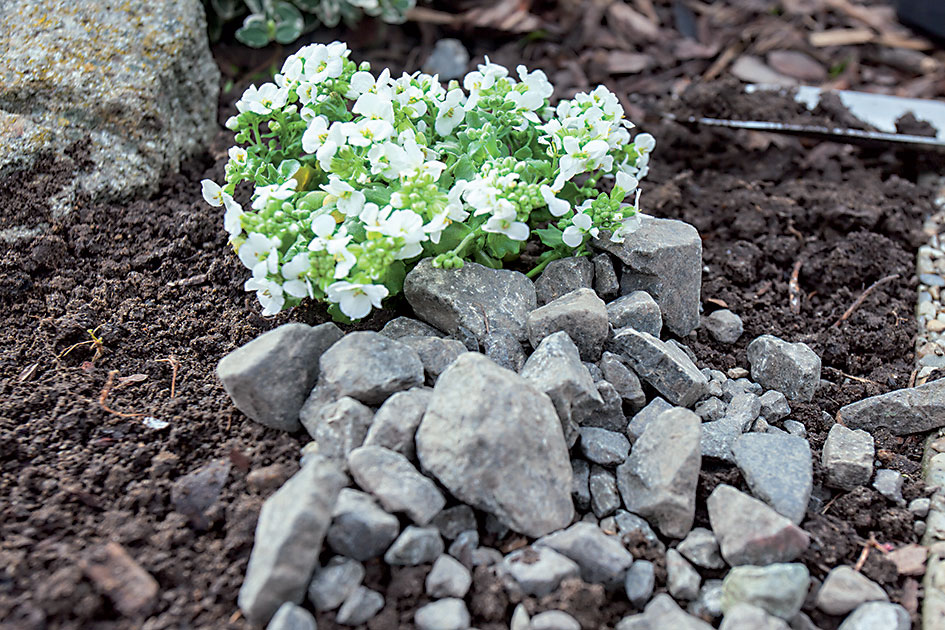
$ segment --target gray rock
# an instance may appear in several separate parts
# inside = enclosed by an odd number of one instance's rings
[[[527,320],[528,337],[532,347],[537,348],[542,339],[559,331],[566,332],[578,348],[582,359],[588,361],[596,361],[600,358],[604,343],[609,333],[608,317],[604,302],[589,288],[575,290],[536,309],[529,313]]]
[[[446,598],[424,605],[414,613],[414,622],[417,630],[467,630],[470,625],[470,616],[465,603],[462,599],[452,598]]]
[[[434,598],[452,597],[464,598],[472,583],[472,576],[469,570],[457,560],[448,555],[441,555],[434,563],[425,580],[425,588],[428,595]]]
[[[572,257],[551,261],[545,268],[540,276],[535,282],[538,305],[545,305],[564,295],[581,288],[593,289],[594,265],[588,257]]]
[[[909,511],[913,513],[918,518],[925,518],[928,514],[930,509],[931,501],[928,497],[920,497],[909,502],[908,507]]]
[[[549,610],[537,614],[531,618],[530,626],[531,630],[581,630],[581,625],[572,615],[560,610]]]
[[[308,598],[312,603],[316,611],[332,610],[340,606],[360,585],[365,575],[364,566],[358,561],[340,556],[335,556],[323,567],[317,568],[307,590]]]
[[[328,323],[313,327],[299,323],[289,323],[267,332],[223,357],[217,365],[217,375],[236,407],[253,420],[268,427],[292,432],[300,429],[299,412],[318,378],[318,361],[323,352],[342,337],[342,331],[334,324]]]
[[[679,221],[643,216],[641,225],[620,244],[614,243],[606,236],[594,240],[595,246],[616,256],[624,265],[621,281],[621,292],[625,294],[638,290],[644,290],[651,294],[659,305],[667,328],[676,335],[684,337],[698,326],[702,270],[702,242],[697,230],[692,226]]]
[[[761,409],[761,403],[759,397],[749,392],[744,392],[735,395],[729,403],[725,412],[723,419],[730,421],[733,425],[738,427],[741,432],[747,431],[752,424],[759,416]]]
[[[336,618],[336,622],[343,625],[357,626],[365,623],[377,615],[383,609],[385,602],[384,597],[379,593],[364,586],[358,586],[348,597],[339,609]]]
[[[596,363],[588,362],[582,362],[588,370],[595,384],[604,379],[603,373]]]
[[[760,397],[761,409],[760,414],[769,422],[777,422],[787,416],[792,412],[787,399],[784,394],[778,391],[771,390],[766,392]]]
[[[747,495],[728,485],[721,484],[708,496],[707,505],[712,529],[719,541],[722,557],[732,566],[747,564],[764,565],[780,562],[788,562],[798,557],[809,545],[809,535],[784,517],[762,502]]]
[[[603,378],[613,385],[623,401],[630,405],[631,409],[640,410],[646,405],[646,397],[639,379],[636,374],[625,365],[616,354],[604,352],[599,363]]]
[[[812,400],[820,381],[821,360],[805,343],[790,343],[771,335],[763,335],[750,342],[747,351],[748,360],[751,367],[751,378],[765,388],[780,391],[790,400],[805,402]]]
[[[431,525],[437,528],[442,536],[448,540],[453,540],[464,531],[473,530],[477,529],[477,523],[475,515],[472,509],[466,505],[461,504],[456,506],[444,509],[431,521]]]
[[[563,580],[579,576],[580,568],[576,562],[552,549],[544,546],[530,546],[514,551],[504,558],[502,562],[502,570],[510,575],[526,595],[537,597],[542,597],[555,591]]]
[[[664,412],[675,407],[662,398],[657,396],[645,407],[634,415],[627,427],[628,437],[634,442],[641,436],[647,426]]]
[[[412,566],[434,562],[445,550],[443,541],[437,529],[433,527],[420,527],[408,525],[390,547],[384,555],[384,561],[389,565]]]
[[[575,407],[572,414],[573,421],[579,426],[595,427],[623,433],[627,426],[627,420],[623,410],[623,400],[613,385],[605,380],[600,380],[596,385],[597,392],[602,402],[590,398]]]
[[[423,71],[428,74],[437,75],[440,81],[447,82],[453,79],[459,79],[465,75],[470,59],[469,53],[460,40],[452,38],[444,38],[436,41],[430,54],[423,65]]]
[[[567,525],[573,517],[573,504],[571,499],[572,469],[559,418],[549,398],[522,377],[495,364],[483,355],[468,353],[463,355],[441,375],[417,434],[417,453],[421,464],[461,501],[495,516],[508,527],[530,536],[540,536]],[[543,466],[534,466],[533,461],[541,461]]]
[[[784,430],[795,436],[806,439],[807,435],[806,427],[800,422],[793,420],[785,420],[783,423]]]
[[[848,566],[838,566],[831,569],[817,593],[815,602],[818,609],[830,615],[845,615],[865,602],[878,601],[889,602],[889,597],[883,588],[859,572]]]
[[[284,602],[279,608],[268,624],[265,630],[317,630],[316,621],[312,614],[300,606],[292,602]]]
[[[504,330],[496,330],[488,333],[483,340],[483,348],[484,354],[500,366],[515,372],[521,372],[527,358],[521,342],[509,332]]]
[[[623,510],[618,510],[613,519],[618,533],[624,544],[629,547],[639,545],[642,541],[649,548],[661,553],[665,553],[665,546],[645,519],[639,516]]]
[[[352,450],[362,445],[374,418],[374,413],[370,408],[351,397],[344,396],[336,401],[326,404],[305,404],[300,413],[300,420],[305,429],[318,445],[319,454],[332,459],[345,459]]]
[[[902,493],[903,478],[900,472],[888,469],[879,469],[876,472],[872,487],[889,500],[898,504],[904,504]]]
[[[418,355],[423,365],[426,383],[432,386],[446,368],[459,356],[467,351],[466,345],[455,339],[447,339],[436,336],[402,336],[398,341],[412,348]]]
[[[425,525],[444,508],[445,498],[432,481],[421,474],[403,455],[381,447],[367,446],[353,450],[348,457],[348,465],[352,475],[359,486],[377,497],[387,511],[406,513],[417,525]]]
[[[327,541],[330,548],[338,554],[362,561],[381,556],[399,534],[400,526],[397,518],[381,509],[369,494],[350,488],[344,488],[340,493],[332,514],[333,520],[327,535]]]
[[[667,588],[675,600],[693,600],[698,597],[701,579],[699,574],[679,552],[674,549],[669,549],[666,554]]]
[[[661,312],[659,307],[651,295],[645,291],[634,291],[611,302],[606,305],[609,321],[614,331],[619,331],[628,327],[641,332],[645,332],[659,338],[663,324]]]
[[[695,408],[695,413],[705,422],[709,422],[717,420],[724,416],[727,406],[723,401],[716,397],[712,397],[699,403]]]
[[[631,604],[637,608],[642,608],[651,597],[655,586],[655,568],[652,562],[645,560],[635,560],[627,571],[624,582],[626,595]]]
[[[620,288],[618,279],[610,256],[606,254],[599,254],[591,259],[594,266],[594,289],[601,298],[609,298],[616,297],[619,293]]]
[[[609,471],[599,466],[594,465],[591,470],[589,481],[589,487],[591,498],[591,506],[594,513],[598,518],[603,518],[614,513],[621,505],[615,476]]]
[[[908,610],[897,604],[882,602],[868,602],[858,607],[853,613],[848,616],[840,626],[839,630],[909,630],[912,625]]]
[[[232,466],[229,459],[218,459],[201,466],[174,481],[171,487],[171,502],[175,510],[187,516],[191,526],[202,531],[208,529],[209,523],[206,513],[216,502],[225,486]]]
[[[494,270],[469,261],[460,269],[437,269],[432,266],[432,259],[428,258],[419,262],[405,278],[404,287],[405,297],[420,319],[450,334],[457,334],[462,327],[470,331],[480,343],[489,331],[506,330],[521,342],[528,338],[525,324],[528,314],[538,306],[534,285],[524,274],[508,270]]]
[[[433,327],[419,320],[404,316],[399,316],[389,321],[379,332],[383,335],[395,340],[403,337],[414,336],[429,336],[444,337],[444,333]]]
[[[695,512],[695,495],[701,463],[700,444],[701,424],[697,415],[685,409],[670,409],[649,424],[635,444],[630,456],[616,471],[620,493],[627,508],[651,522],[664,536],[682,539],[692,528]]]
[[[471,557],[471,563],[473,567],[482,566],[490,567],[498,564],[502,562],[503,556],[501,552],[495,549],[487,547],[479,547],[473,551]]]
[[[710,569],[720,569],[726,566],[721,556],[718,540],[710,530],[700,527],[696,527],[690,531],[686,538],[677,545],[677,551],[698,567]]]
[[[749,429],[758,417],[761,408],[759,398],[753,394],[746,392],[739,392],[731,398],[724,415],[718,420],[703,425],[702,440],[702,453],[704,457],[711,457],[733,463],[735,459],[732,449],[735,442],[743,432]]]
[[[432,390],[425,388],[412,388],[412,389],[394,394],[384,402],[374,415],[372,423],[363,442],[363,446],[379,446],[395,451],[410,459],[415,459],[415,434],[432,395]]]
[[[766,502],[778,512],[796,524],[801,522],[806,512],[813,486],[812,459],[809,445],[807,440],[786,434],[748,433],[737,438],[732,449],[736,463],[754,496]]]
[[[530,617],[524,605],[520,603],[515,608],[510,623],[510,630],[531,630]]]
[[[448,551],[449,555],[455,558],[468,568],[473,566],[472,561],[473,552],[479,547],[480,538],[479,540],[478,530],[472,529],[460,533],[450,545]]]
[[[739,339],[744,330],[743,322],[738,315],[727,309],[720,309],[702,318],[702,325],[716,341],[725,344],[733,344]]]
[[[423,364],[415,351],[401,342],[371,331],[359,331],[349,333],[322,354],[320,360],[319,388],[324,388],[339,397],[349,396],[367,405],[379,405],[394,393],[422,385],[424,378]]]
[[[703,397],[707,387],[707,380],[686,355],[676,347],[666,343],[647,333],[639,332],[631,328],[625,328],[616,334],[612,344],[621,352],[637,375],[651,385],[671,403],[681,406],[690,406]]]
[[[747,603],[739,603],[731,608],[725,616],[719,630],[790,630],[790,626],[783,620],[768,614],[761,608]]]
[[[873,462],[875,451],[873,437],[862,429],[852,430],[840,424],[834,424],[829,431],[822,450],[822,464],[827,474],[825,484],[845,490],[851,490],[869,482],[873,472]]]
[[[929,431],[945,426],[945,381],[937,380],[914,388],[907,388],[867,398],[843,407],[838,414],[838,420],[848,427],[854,429],[863,429],[872,432],[879,428],[886,428],[896,436]]]
[[[697,357],[690,347],[686,345],[675,339],[670,338],[665,341],[668,345],[674,346],[689,358],[694,365],[698,359]]]
[[[745,603],[758,607],[770,614],[785,620],[791,619],[800,611],[808,592],[810,577],[806,565],[798,563],[779,563],[766,566],[742,566],[734,567],[723,580],[722,606],[726,614],[737,605]]]
[[[583,512],[589,509],[591,499],[589,487],[589,477],[590,471],[588,462],[582,459],[575,459],[571,461],[573,471],[572,484],[572,498],[578,510]]]
[[[722,580],[718,579],[710,579],[705,581],[700,589],[697,599],[687,606],[687,612],[692,615],[704,619],[719,619],[722,615]]]
[[[633,562],[633,558],[616,537],[606,535],[598,526],[589,523],[579,522],[567,528],[535,540],[534,546],[546,546],[566,556],[578,564],[581,570],[581,576],[584,581],[603,584],[609,588],[623,585],[624,573]]]
[[[623,434],[594,427],[581,427],[580,432],[580,442],[581,452],[587,460],[600,465],[617,465],[625,462],[630,450],[630,443]]]
[[[292,477],[263,504],[256,529],[255,541],[238,598],[239,607],[250,622],[259,625],[266,624],[284,602],[301,603],[317,563],[323,540],[330,524],[332,508],[346,479],[335,464],[323,458],[313,458]]]
[[[712,626],[704,621],[688,614],[681,609],[669,595],[662,593],[652,599],[647,605],[642,614],[624,618],[616,625],[615,630],[711,630]]]

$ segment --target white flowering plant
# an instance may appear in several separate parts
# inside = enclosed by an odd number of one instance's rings
[[[368,63],[354,64],[344,43],[307,45],[288,58],[272,83],[247,88],[226,126],[236,133],[222,185],[205,179],[201,188],[207,203],[224,208],[223,223],[239,259],[252,272],[244,287],[255,292],[267,316],[311,298],[327,302],[334,317],[357,321],[381,306],[383,298],[401,292],[406,273],[422,257],[432,257],[436,268],[457,268],[470,260],[496,269],[518,257],[533,236],[545,247],[528,276],[534,277],[553,259],[588,254],[587,241],[598,236],[619,242],[638,225],[639,180],[646,175],[654,138],[648,134],[629,135],[632,125],[615,95],[602,87],[549,106],[553,88],[542,71],[517,66],[515,78],[505,67],[487,61],[459,82],[441,85],[436,76],[416,73],[393,79],[387,69],[374,76]],[[234,199],[237,187],[246,181],[253,186],[250,207],[245,208]]]

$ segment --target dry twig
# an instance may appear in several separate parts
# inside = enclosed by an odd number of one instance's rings
[[[795,264],[789,282],[789,306],[792,313],[799,314],[801,305],[800,300],[799,274],[803,263],[803,259],[799,259]]]
[[[159,362],[166,362],[172,367],[172,378],[170,394],[171,399],[175,397],[176,385],[176,380],[180,363],[172,354],[167,357],[168,358],[156,360]]]
[[[99,406],[106,412],[125,418],[134,418],[143,416],[145,414],[139,413],[125,413],[114,410],[107,406],[106,401],[108,395],[112,388],[115,376],[118,374],[118,370],[110,370],[106,382],[102,390],[98,400]]]
[[[833,327],[838,327],[842,322],[847,320],[852,314],[874,290],[883,284],[899,278],[899,274],[892,274],[881,279],[875,282],[867,288],[833,325]]]

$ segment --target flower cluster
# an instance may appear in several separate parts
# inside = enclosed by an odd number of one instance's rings
[[[638,224],[639,180],[646,175],[654,140],[649,134],[630,135],[631,127],[616,96],[602,86],[550,107],[553,88],[542,71],[517,66],[514,78],[507,68],[487,61],[476,70],[444,87],[436,77],[418,73],[392,78],[387,69],[375,76],[367,63],[354,64],[345,43],[308,45],[288,58],[274,82],[248,88],[236,105],[239,113],[226,122],[239,144],[230,149],[223,185],[204,179],[203,194],[208,203],[224,208],[223,222],[240,260],[252,273],[244,288],[254,291],[268,316],[308,298],[330,302],[333,315],[354,320],[365,317],[389,295],[401,291],[405,272],[422,257],[432,256],[437,267],[456,268],[466,259],[495,268],[517,257],[533,234],[546,246],[530,276],[556,258],[586,254],[588,240],[603,236],[619,241]],[[234,200],[237,185],[249,181],[254,186],[249,209]],[[606,180],[608,193],[597,187]]]

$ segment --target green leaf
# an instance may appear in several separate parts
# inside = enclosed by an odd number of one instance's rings
[[[321,208],[324,200],[328,193],[323,191],[312,191],[300,198],[296,203],[296,207],[301,210],[311,211]]]
[[[340,308],[340,305],[336,303],[331,303],[327,310],[331,316],[334,321],[339,323],[346,324],[350,324],[355,323],[343,313]]]
[[[275,41],[281,44],[290,44],[300,37],[303,26],[303,22],[284,22],[276,26],[274,37]]]
[[[319,6],[322,2],[322,0],[293,0],[296,6],[297,6],[302,10],[308,12],[314,12]]]
[[[490,255],[498,259],[503,259],[507,256],[516,255],[520,252],[522,242],[513,240],[503,234],[493,233],[488,233],[486,240],[486,247]]]
[[[274,8],[274,14],[276,25],[274,38],[278,43],[285,44],[293,42],[300,36],[304,26],[304,19],[301,13],[295,6],[288,2],[277,2]]]
[[[367,238],[364,224],[361,221],[355,220],[353,221],[347,221],[345,225],[347,233],[352,236],[353,240],[357,243],[364,242]]]
[[[453,174],[456,180],[464,180],[471,181],[476,177],[477,171],[471,159],[467,156],[463,156],[456,164],[453,169]]]
[[[428,241],[423,244],[425,252],[433,255],[450,251],[456,248],[464,238],[472,232],[471,228],[465,224],[460,222],[453,222],[443,231],[439,243],[435,244]]]
[[[252,13],[261,15],[266,13],[266,7],[263,0],[244,0],[246,5]]]
[[[235,35],[238,40],[248,46],[256,48],[260,48],[269,44],[271,40],[268,21],[263,16],[257,15],[250,15],[245,19],[242,27],[236,31]]]
[[[534,230],[533,233],[537,234],[542,243],[548,247],[554,249],[564,245],[562,238],[563,232],[557,228],[552,227],[542,229]]]
[[[397,260],[389,266],[384,278],[383,283],[391,295],[399,294],[402,291],[405,277],[407,272],[406,267],[403,261]]]
[[[527,146],[524,146],[516,151],[513,155],[517,160],[526,160],[532,158],[533,156],[531,148]]]
[[[367,201],[374,203],[382,207],[390,203],[391,189],[387,186],[378,185],[378,186],[371,188],[366,188],[362,190]]]
[[[502,265],[501,261],[494,259],[481,250],[476,250],[473,257],[478,263],[493,269],[501,269]]]

